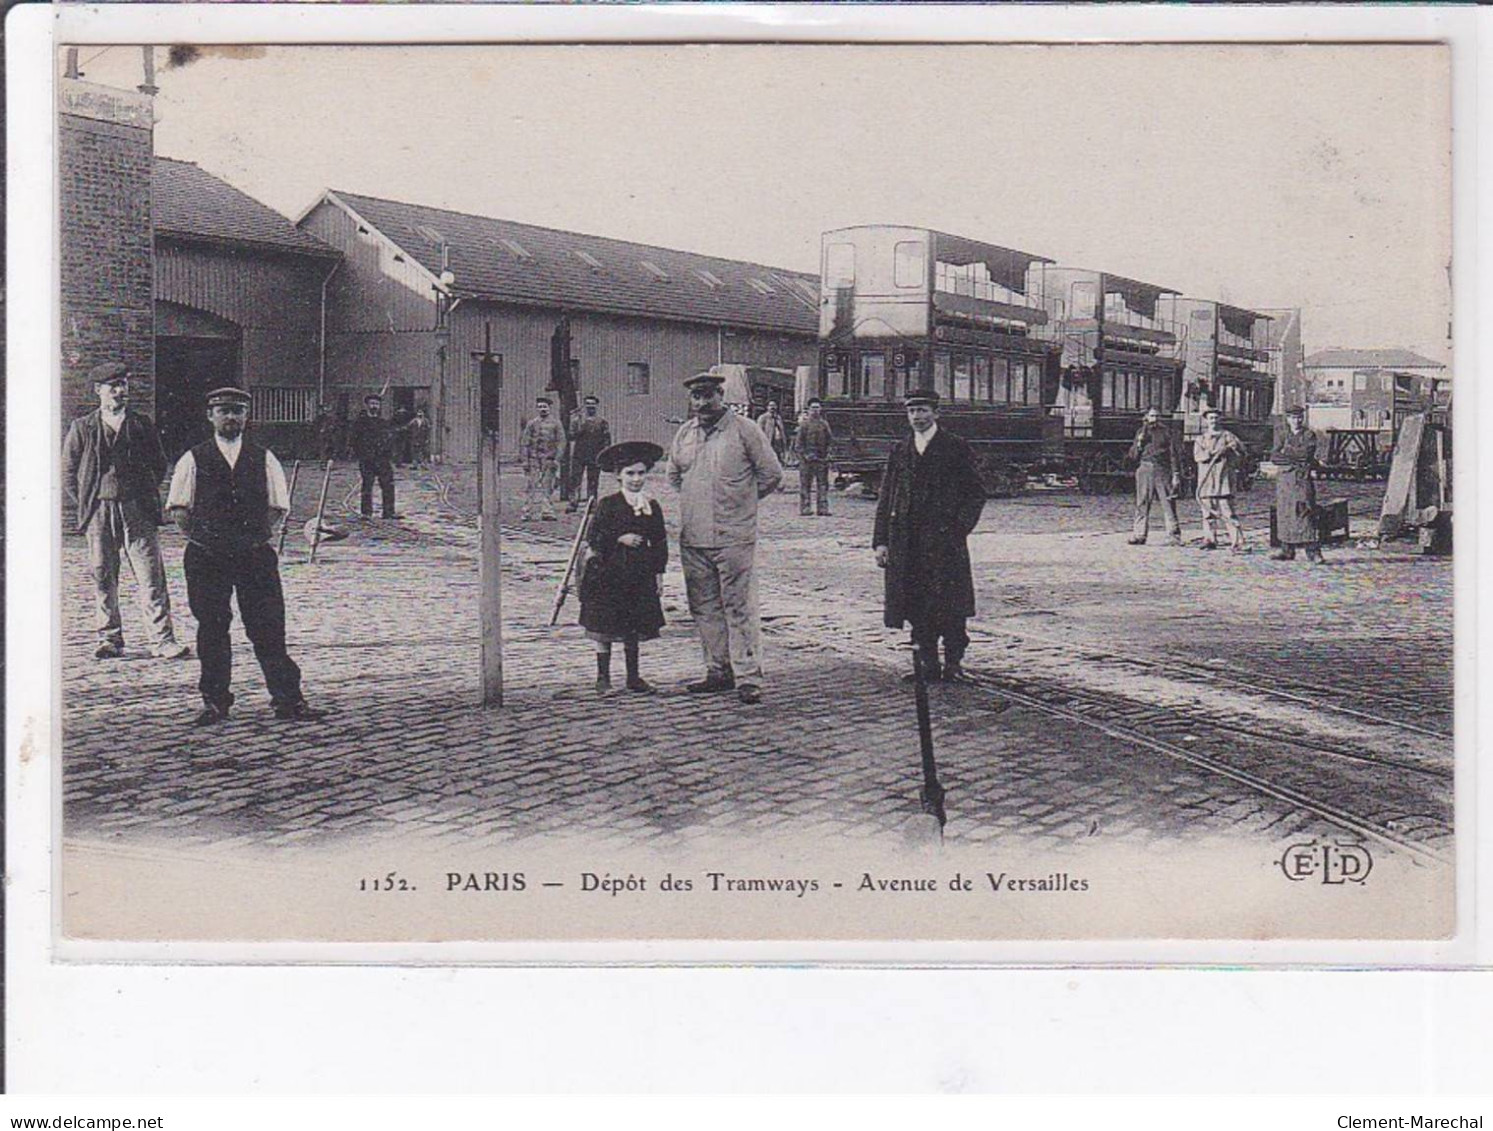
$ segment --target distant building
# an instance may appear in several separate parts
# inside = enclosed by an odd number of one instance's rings
[[[615,437],[667,442],[689,409],[682,379],[718,363],[793,369],[815,362],[818,321],[818,278],[780,269],[330,190],[299,220],[300,228],[341,252],[345,260],[328,288],[327,387],[330,395],[355,405],[364,393],[387,388],[393,409],[426,406],[434,421],[433,450],[451,460],[474,460],[478,447],[479,378],[484,366],[501,377],[503,454],[513,457],[523,422],[562,364],[582,394],[596,394]]]
[[[234,383],[251,391],[255,429],[282,453],[300,452],[307,439],[322,379],[321,332],[323,286],[340,261],[338,253],[275,211],[191,163],[157,157],[153,168],[156,420],[171,458],[207,434],[203,396],[214,387]]]
[[[1308,424],[1315,429],[1370,429],[1395,432],[1402,413],[1449,401],[1450,381],[1444,365],[1403,349],[1329,349],[1310,354],[1302,365],[1307,385]]]

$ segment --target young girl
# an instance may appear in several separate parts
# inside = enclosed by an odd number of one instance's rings
[[[610,666],[612,645],[620,641],[624,645],[628,691],[647,693],[655,689],[639,675],[639,641],[657,639],[664,620],[660,599],[661,579],[669,556],[661,505],[644,491],[645,475],[664,453],[656,443],[634,441],[615,444],[600,452],[597,463],[602,470],[617,473],[621,490],[600,499],[594,508],[587,540],[594,556],[585,569],[580,588],[580,624],[597,647],[597,694],[611,692]]]

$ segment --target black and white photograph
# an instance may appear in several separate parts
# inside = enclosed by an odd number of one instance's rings
[[[54,620],[59,650],[55,741],[57,938],[64,945],[336,943],[451,944],[935,942],[1247,940],[1257,943],[1449,940],[1460,930],[1455,618],[1451,50],[1442,43],[196,45],[60,43],[55,61],[58,266],[54,372],[29,376],[56,432]]]

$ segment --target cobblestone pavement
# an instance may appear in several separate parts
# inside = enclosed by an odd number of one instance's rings
[[[63,544],[64,798],[67,835],[92,841],[166,835],[183,844],[318,844],[392,835],[474,844],[593,829],[664,847],[723,832],[896,838],[919,811],[918,742],[900,635],[880,627],[880,578],[868,548],[872,503],[837,494],[832,518],[800,518],[791,490],[767,501],[759,551],[769,679],[764,705],[680,693],[702,668],[675,556],[666,579],[664,638],[643,647],[643,672],[663,693],[595,698],[593,657],[568,605],[557,629],[545,625],[575,517],[509,526],[504,559],[505,707],[479,709],[476,530],[470,477],[400,469],[400,521],[357,519],[355,476],[334,473],[329,513],[351,531],[310,563],[298,530],[320,484],[303,475],[283,566],[291,652],[303,668],[309,699],[334,713],[319,725],[273,721],[254,658],[235,625],[235,717],[220,729],[194,730],[196,662],[163,662],[132,648],[120,661],[93,662],[85,550],[74,536]],[[1040,848],[1084,841],[1155,847],[1211,835],[1272,840],[1338,829],[1319,813],[1125,736],[1133,732],[1198,751],[1438,849],[1450,841],[1451,731],[1451,566],[1390,547],[1338,549],[1325,569],[1265,560],[1266,492],[1257,490],[1244,505],[1255,550],[1246,556],[1127,544],[1128,501],[1044,492],[990,503],[973,544],[981,609],[970,659],[992,686],[934,688],[935,739],[949,807],[948,840],[976,845],[1018,833]],[[191,641],[177,533],[162,535],[181,636]],[[1031,705],[1030,696],[1130,730],[1110,734]],[[1356,515],[1373,514],[1373,485],[1350,489]],[[671,523],[678,517],[674,493],[657,484]],[[1418,732],[1363,718],[1416,719]],[[1227,686],[1198,677],[1210,669],[1233,677]],[[139,639],[134,607],[126,608],[126,632]],[[505,498],[516,499],[518,478],[505,475]]]

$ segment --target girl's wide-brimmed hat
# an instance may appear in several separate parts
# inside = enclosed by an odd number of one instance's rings
[[[612,445],[600,452],[597,458],[598,465],[603,471],[616,472],[635,463],[642,463],[649,469],[663,457],[663,448],[657,444],[646,441],[624,441]]]

